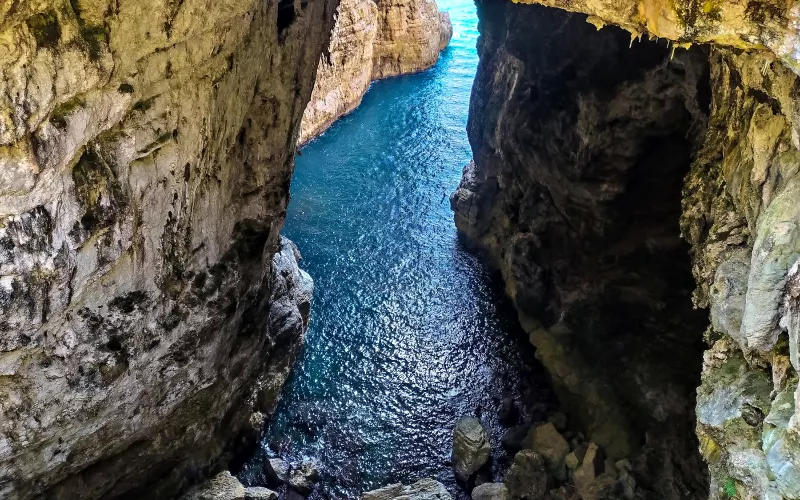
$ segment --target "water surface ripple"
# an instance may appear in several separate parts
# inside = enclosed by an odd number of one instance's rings
[[[246,484],[261,484],[261,465],[265,457],[280,456],[294,462],[309,457],[321,465],[322,479],[315,498],[357,498],[361,492],[393,482],[406,482],[428,476],[436,477],[457,493],[449,463],[453,427],[459,416],[479,414],[492,429],[495,462],[504,460],[498,441],[504,429],[497,423],[498,401],[509,396],[525,402],[523,414],[537,410],[529,403],[546,399],[549,393],[540,368],[533,361],[533,351],[517,325],[515,313],[481,263],[458,243],[447,196],[458,186],[463,165],[471,158],[465,130],[471,88],[477,64],[475,6],[468,0],[439,0],[440,7],[450,13],[455,36],[432,70],[374,83],[359,108],[306,147],[298,157],[284,233],[297,243],[303,255],[301,265],[315,278],[315,296],[306,344],[258,452],[239,475]]]

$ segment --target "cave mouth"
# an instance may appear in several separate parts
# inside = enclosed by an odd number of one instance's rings
[[[458,227],[464,239],[500,269],[523,324],[537,350],[537,356],[551,374],[562,405],[590,437],[612,457],[633,459],[640,487],[662,498],[704,498],[708,493],[707,469],[699,454],[694,428],[695,393],[700,381],[708,313],[693,306],[692,256],[680,230],[683,182],[705,137],[710,105],[709,48],[676,49],[663,41],[635,38],[617,27],[594,28],[585,16],[536,5],[519,5],[490,0],[478,3],[481,22],[480,65],[474,86],[468,131],[474,159],[452,201]]]

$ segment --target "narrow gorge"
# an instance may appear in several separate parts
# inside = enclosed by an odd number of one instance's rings
[[[800,129],[797,124],[800,63],[800,6],[785,0],[324,0],[0,0],[0,499],[324,499],[406,500],[800,499],[800,442],[797,416],[800,319]]]

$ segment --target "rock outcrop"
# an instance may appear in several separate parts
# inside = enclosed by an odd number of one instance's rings
[[[458,421],[454,431],[452,457],[452,461],[455,475],[458,480],[465,482],[487,462],[491,455],[491,448],[488,434],[479,420],[475,418],[463,418]]]
[[[457,224],[466,242],[485,254],[502,273],[522,321],[571,413],[612,458],[633,455],[633,464],[620,473],[615,487],[654,498],[708,498],[709,486],[695,450],[698,446],[709,468],[711,498],[796,498],[800,496],[800,451],[796,411],[800,273],[800,187],[800,129],[797,124],[797,8],[785,2],[550,1],[524,0],[584,13],[572,14],[547,7],[494,1],[479,3],[481,60],[473,94],[468,131],[474,156],[452,201]],[[604,487],[598,464],[576,475],[594,477],[584,496]],[[642,34],[667,37],[673,45],[640,40]],[[696,42],[712,43],[710,47],[684,49]],[[569,455],[565,461],[575,466],[579,459]]]
[[[279,241],[293,166],[293,153],[302,112],[310,96],[319,57],[333,25],[334,1],[78,0],[0,1],[0,66],[2,70],[0,106],[0,498],[84,499],[130,497],[167,498],[203,476],[222,469],[226,452],[255,409],[268,416],[300,343],[309,310],[310,280],[297,269],[293,245]]]
[[[440,53],[448,44],[452,35],[452,28],[448,13],[440,12],[434,0],[342,0],[338,8],[338,15],[327,52],[321,56],[312,97],[304,113],[298,142],[302,145],[320,134],[336,120],[358,107],[372,80],[425,70],[436,62]]]

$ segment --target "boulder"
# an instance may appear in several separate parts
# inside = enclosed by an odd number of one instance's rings
[[[452,498],[443,485],[431,478],[424,478],[409,486],[405,486],[401,484],[393,484],[379,489],[364,493],[361,498],[364,500],[391,500],[395,499],[402,500],[452,500]]]
[[[607,473],[603,473],[597,477],[590,483],[582,488],[579,488],[578,491],[582,500],[620,500],[623,496],[622,488],[614,475]]]
[[[485,483],[474,488],[471,495],[472,500],[506,500],[510,499],[508,490],[504,484],[500,483]]]
[[[561,481],[566,480],[566,473],[565,458],[570,452],[569,444],[566,440],[558,431],[552,422],[551,422],[534,427],[529,433],[525,441],[525,445],[540,454],[544,459],[549,471],[556,480]]]
[[[475,418],[463,418],[458,422],[454,431],[452,461],[456,478],[461,481],[466,481],[486,463],[489,458],[491,450],[488,435],[479,420]]]
[[[317,482],[319,475],[317,470],[313,463],[309,462],[303,462],[300,466],[292,469],[289,475],[288,484],[294,490],[305,495],[310,494],[313,489],[314,484]]]
[[[278,500],[278,495],[276,492],[264,487],[246,487],[245,490],[245,500]]]
[[[285,461],[279,458],[272,458],[265,462],[263,468],[265,474],[268,480],[272,484],[283,484],[288,480],[290,467]]]
[[[564,485],[559,488],[550,490],[543,500],[582,500],[580,496],[573,486]]]
[[[546,463],[543,457],[533,450],[523,450],[515,455],[512,465],[505,478],[504,483],[509,493],[512,498],[538,500],[547,490],[547,483],[548,479]]]
[[[583,491],[603,472],[603,462],[602,452],[595,443],[590,443],[587,448],[586,453],[581,465],[578,467],[573,476],[574,483],[579,492],[583,495]]]
[[[224,471],[205,482],[197,486],[181,498],[181,500],[245,500],[245,489],[241,482],[228,471]]]

